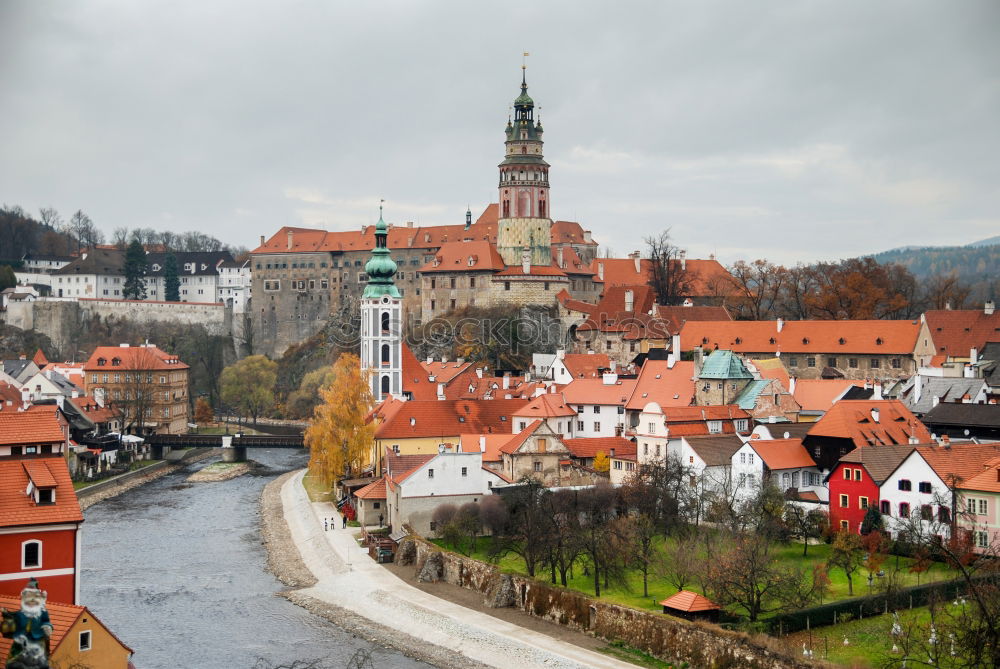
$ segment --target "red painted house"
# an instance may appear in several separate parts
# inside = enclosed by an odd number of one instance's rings
[[[831,527],[835,530],[847,530],[854,533],[860,533],[861,524],[870,506],[879,507],[880,486],[915,448],[909,443],[858,448],[841,457],[827,478]]]
[[[79,599],[80,527],[83,515],[75,493],[65,459],[59,455],[0,458],[0,595],[18,597],[28,577],[36,577],[42,589],[48,590],[49,600],[77,604]]]

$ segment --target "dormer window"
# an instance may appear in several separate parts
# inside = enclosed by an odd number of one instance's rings
[[[55,492],[54,488],[38,488],[35,492],[35,500],[37,505],[51,505],[55,504]]]
[[[121,359],[117,357],[116,357],[112,359],[112,366],[117,366],[121,365]]]
[[[803,345],[808,345],[809,343],[809,339],[806,337],[805,336],[802,340]]]
[[[838,340],[840,345],[844,345],[846,343],[846,339],[842,337]]]
[[[103,358],[98,358],[97,363],[98,366],[105,366],[107,361]]]
[[[876,345],[877,345],[881,346],[883,343],[883,339],[880,337],[876,339]]]

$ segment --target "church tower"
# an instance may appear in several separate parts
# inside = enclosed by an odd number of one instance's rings
[[[380,218],[375,228],[375,246],[365,267],[369,280],[361,298],[361,366],[363,370],[371,370],[370,386],[375,402],[381,402],[390,394],[396,397],[402,397],[402,357],[401,296],[393,281],[398,267],[392,259],[387,244],[388,227],[383,219],[380,204]]]
[[[531,251],[531,265],[551,266],[551,229],[548,173],[549,165],[543,158],[542,124],[534,119],[534,103],[527,90],[525,69],[523,65],[521,92],[514,102],[514,115],[506,126],[505,158],[500,164],[498,237],[497,248],[507,266],[520,265],[522,261],[522,251],[526,247]]]

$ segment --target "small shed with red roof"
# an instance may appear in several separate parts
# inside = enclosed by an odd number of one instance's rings
[[[673,615],[690,620],[706,620],[717,621],[721,610],[720,606],[703,596],[688,590],[682,590],[674,595],[660,602],[664,613]]]

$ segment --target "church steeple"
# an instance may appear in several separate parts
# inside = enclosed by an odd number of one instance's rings
[[[370,373],[370,388],[377,403],[389,396],[402,397],[401,379],[402,363],[401,295],[393,281],[398,267],[392,259],[387,244],[388,227],[384,221],[380,204],[380,218],[375,227],[375,246],[365,267],[369,280],[361,298],[361,330],[360,357],[362,370]]]
[[[394,277],[398,269],[397,264],[391,259],[391,253],[387,247],[388,226],[383,219],[382,205],[380,203],[380,218],[375,227],[375,248],[371,251],[372,256],[366,264],[365,269],[369,279],[363,294],[363,299],[376,298],[386,295],[396,298],[401,297],[397,288],[394,284]]]

